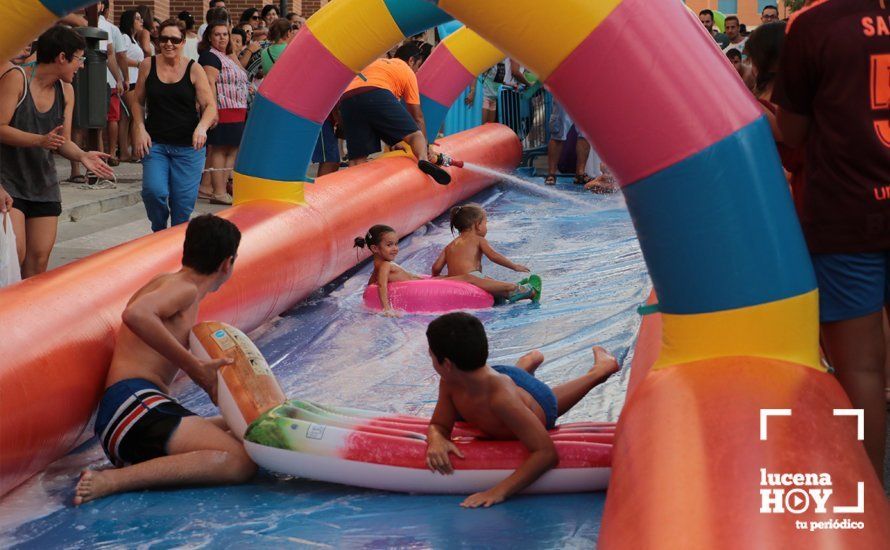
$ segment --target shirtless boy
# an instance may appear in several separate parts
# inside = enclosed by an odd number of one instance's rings
[[[455,422],[464,419],[494,439],[508,440],[519,439],[531,453],[523,464],[509,476],[489,490],[471,495],[462,502],[461,506],[472,508],[497,504],[524,489],[557,464],[558,458],[554,445],[547,432],[555,426],[556,420],[619,368],[617,361],[601,347],[593,347],[595,364],[585,375],[551,389],[532,375],[545,358],[536,350],[520,358],[516,366],[487,366],[488,344],[484,328],[477,318],[464,312],[445,314],[431,322],[426,332],[433,366],[440,378],[438,401],[428,431],[427,465],[432,471],[447,475],[454,472],[449,453],[463,459],[463,453],[451,442],[451,433]]]
[[[187,347],[191,328],[195,325],[200,301],[209,293],[218,290],[231,276],[241,234],[232,222],[207,214],[191,220],[186,231],[181,270],[156,277],[134,294],[122,315],[123,319],[96,419],[95,432],[108,458],[118,468],[99,471],[87,470],[82,473],[74,498],[75,505],[116,493],[159,487],[242,483],[251,478],[256,469],[240,442],[228,432],[221,418],[207,419],[196,416],[168,395],[170,385],[180,368],[216,402],[218,368],[227,363],[227,359],[201,361]]]

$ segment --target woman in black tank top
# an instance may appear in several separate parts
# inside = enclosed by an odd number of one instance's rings
[[[135,90],[129,102],[133,118],[132,133],[134,155],[143,159],[143,201],[154,232],[169,226],[187,222],[194,208],[206,154],[205,146],[208,130],[217,120],[217,108],[206,75],[198,65],[183,56],[184,38],[176,20],[171,19],[161,24],[159,32],[159,54],[141,62]],[[147,109],[147,119],[143,119],[143,104]]]

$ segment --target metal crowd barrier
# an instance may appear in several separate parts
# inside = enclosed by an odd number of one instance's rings
[[[552,97],[543,87],[537,86],[521,91],[502,86],[499,95],[498,116],[499,122],[509,127],[515,131],[522,142],[524,159],[545,153],[549,139],[549,119],[552,106]]]
[[[498,104],[498,121],[514,130],[522,141],[524,161],[541,154],[545,154],[549,138],[549,119],[552,107],[552,96],[541,86],[535,86],[526,90],[518,91],[511,87],[502,86],[499,91]],[[468,107],[464,102],[467,91],[466,89],[452,106],[447,115],[444,126],[444,135],[449,135],[478,126],[481,122],[482,85],[480,80],[478,85],[474,105]]]

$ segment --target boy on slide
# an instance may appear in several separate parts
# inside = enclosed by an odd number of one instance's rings
[[[451,432],[456,421],[465,420],[494,439],[519,439],[529,450],[529,456],[517,470],[489,490],[471,495],[460,504],[468,508],[487,507],[501,502],[530,485],[548,470],[556,466],[558,458],[554,445],[547,432],[555,426],[556,419],[566,412],[594,388],[619,369],[618,362],[601,347],[593,347],[595,364],[585,375],[551,389],[532,375],[545,358],[537,349],[520,358],[516,366],[487,366],[488,344],[483,324],[475,317],[462,311],[444,315],[431,322],[426,332],[433,366],[440,378],[438,401],[428,429],[427,465],[431,470],[445,475],[453,473],[454,469],[449,454],[453,452],[460,460],[464,455],[451,440]]]
[[[112,360],[95,423],[95,433],[109,459],[117,468],[99,471],[85,470],[75,490],[74,504],[79,505],[111,494],[157,487],[241,483],[251,478],[256,468],[239,441],[229,433],[221,418],[207,419],[195,415],[168,395],[170,385],[180,368],[216,402],[217,369],[229,361],[225,359],[202,361],[188,350],[189,333],[196,321],[200,301],[209,293],[218,290],[231,276],[241,236],[236,226],[227,220],[208,214],[192,219],[187,227],[181,269],[177,272],[158,275],[134,294],[122,315],[123,323],[118,334]]]

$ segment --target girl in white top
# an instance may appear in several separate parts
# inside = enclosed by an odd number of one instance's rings
[[[138,77],[138,66],[145,57],[143,49],[137,42],[136,38],[144,30],[142,16],[135,10],[127,10],[122,13],[120,20],[120,28],[126,48],[123,52],[125,55],[127,78],[129,86],[122,99],[126,100],[127,97],[135,87]],[[122,162],[130,162],[134,159],[130,149],[130,122],[129,113],[122,109],[119,125],[118,142],[119,148],[118,159]],[[124,70],[123,64],[120,69]]]
[[[128,80],[131,90],[135,85],[138,76],[138,66],[145,57],[144,51],[135,38],[140,35],[144,29],[141,15],[134,10],[127,10],[121,15],[120,24],[120,29],[125,43],[127,47],[125,51],[127,58]]]

